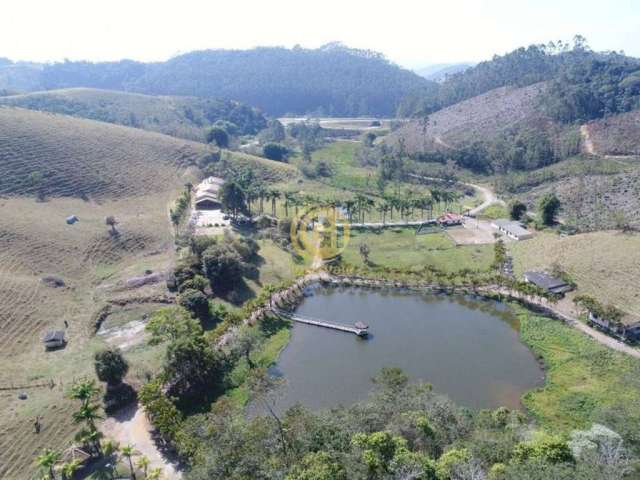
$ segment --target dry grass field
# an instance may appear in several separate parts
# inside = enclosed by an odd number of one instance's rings
[[[549,233],[540,233],[533,239],[521,242],[513,242],[508,245],[513,256],[515,274],[520,277],[525,270],[549,268],[555,261],[572,276],[578,285],[578,293],[590,295],[605,303],[611,303],[631,314],[640,315],[640,299],[638,287],[640,280],[640,234],[625,234],[614,231],[603,231],[564,237]]]
[[[19,109],[0,108],[0,332],[0,458],[0,479],[29,479],[35,469],[34,458],[45,447],[63,448],[77,431],[70,414],[74,406],[64,395],[73,380],[92,373],[93,353],[104,344],[102,337],[95,337],[95,313],[107,303],[118,300],[131,302],[124,313],[133,319],[141,316],[149,302],[164,292],[164,284],[123,291],[124,279],[143,275],[146,270],[163,271],[172,262],[173,248],[172,230],[168,220],[168,208],[190,176],[193,164],[211,152],[207,146],[162,135],[109,124]],[[244,155],[228,154],[228,162],[253,166],[278,178],[290,175],[290,170],[276,163]],[[155,364],[156,350],[134,348],[126,354],[134,367],[129,374],[133,382]],[[41,344],[41,336],[49,329],[63,329],[65,319],[69,325],[67,331],[68,345],[61,350],[46,353]],[[42,282],[43,277],[54,275],[64,281],[64,287],[53,287]],[[112,235],[104,219],[112,214],[117,220],[117,235]],[[41,417],[42,431],[36,435],[32,425],[37,415]],[[42,183],[34,184],[31,178],[33,172],[42,172]],[[80,220],[73,225],[67,225],[65,218],[75,214]],[[44,201],[37,201],[38,191],[44,192]],[[26,401],[18,398],[20,392],[28,393]]]

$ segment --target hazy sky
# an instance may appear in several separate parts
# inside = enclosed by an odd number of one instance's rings
[[[408,67],[418,67],[432,63],[483,60],[523,45],[570,38],[577,33],[584,35],[595,50],[622,50],[631,55],[640,56],[640,0],[388,0],[384,1],[336,0],[208,0],[107,0],[3,0],[0,29],[0,55],[16,60],[50,61],[63,59],[114,60],[125,58],[140,60],[163,60],[180,53],[205,48],[249,48],[261,45],[271,45],[316,47],[331,41],[341,41],[350,46],[381,51],[391,60]]]

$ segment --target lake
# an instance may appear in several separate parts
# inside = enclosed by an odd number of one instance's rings
[[[520,398],[526,391],[543,385],[544,374],[533,354],[519,339],[517,319],[506,306],[498,302],[469,297],[358,289],[354,288],[342,289],[318,286],[313,288],[313,295],[305,298],[296,310],[297,314],[327,321],[353,325],[357,320],[369,324],[370,336],[363,339],[351,334],[303,324],[294,324],[290,343],[283,351],[271,373],[283,376],[285,383],[281,388],[277,408],[281,410],[298,402],[312,409],[317,409],[350,404],[364,399],[373,386],[371,379],[384,366],[400,367],[413,380],[422,380],[432,384],[436,392],[447,395],[460,405],[474,408],[521,407]]]

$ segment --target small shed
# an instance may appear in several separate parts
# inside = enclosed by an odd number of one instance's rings
[[[573,289],[573,287],[564,280],[560,278],[557,278],[543,272],[530,272],[524,272],[524,280],[537,286],[551,293],[558,294],[563,294]]]
[[[70,225],[72,225],[79,221],[78,217],[75,215],[71,215],[66,218],[66,223]]]
[[[492,226],[502,233],[508,237],[518,241],[533,238],[533,234],[528,230],[523,227],[520,222],[503,219],[498,219],[493,222]]]
[[[44,345],[47,350],[61,347],[66,344],[65,332],[61,330],[54,331],[50,331],[46,333],[42,340]]]

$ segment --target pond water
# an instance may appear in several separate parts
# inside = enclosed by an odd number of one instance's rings
[[[285,380],[278,397],[277,409],[283,409],[298,402],[313,409],[351,404],[364,399],[372,388],[371,378],[384,366],[400,367],[413,380],[422,380],[432,384],[435,391],[447,395],[460,405],[474,408],[521,407],[520,398],[524,392],[544,384],[543,372],[530,350],[519,341],[518,323],[507,307],[497,302],[460,296],[430,295],[403,292],[315,287],[312,296],[306,297],[296,311],[298,315],[351,325],[357,321],[368,323],[370,332],[369,338],[363,339],[351,334],[303,324],[294,324],[290,342],[271,371]]]

